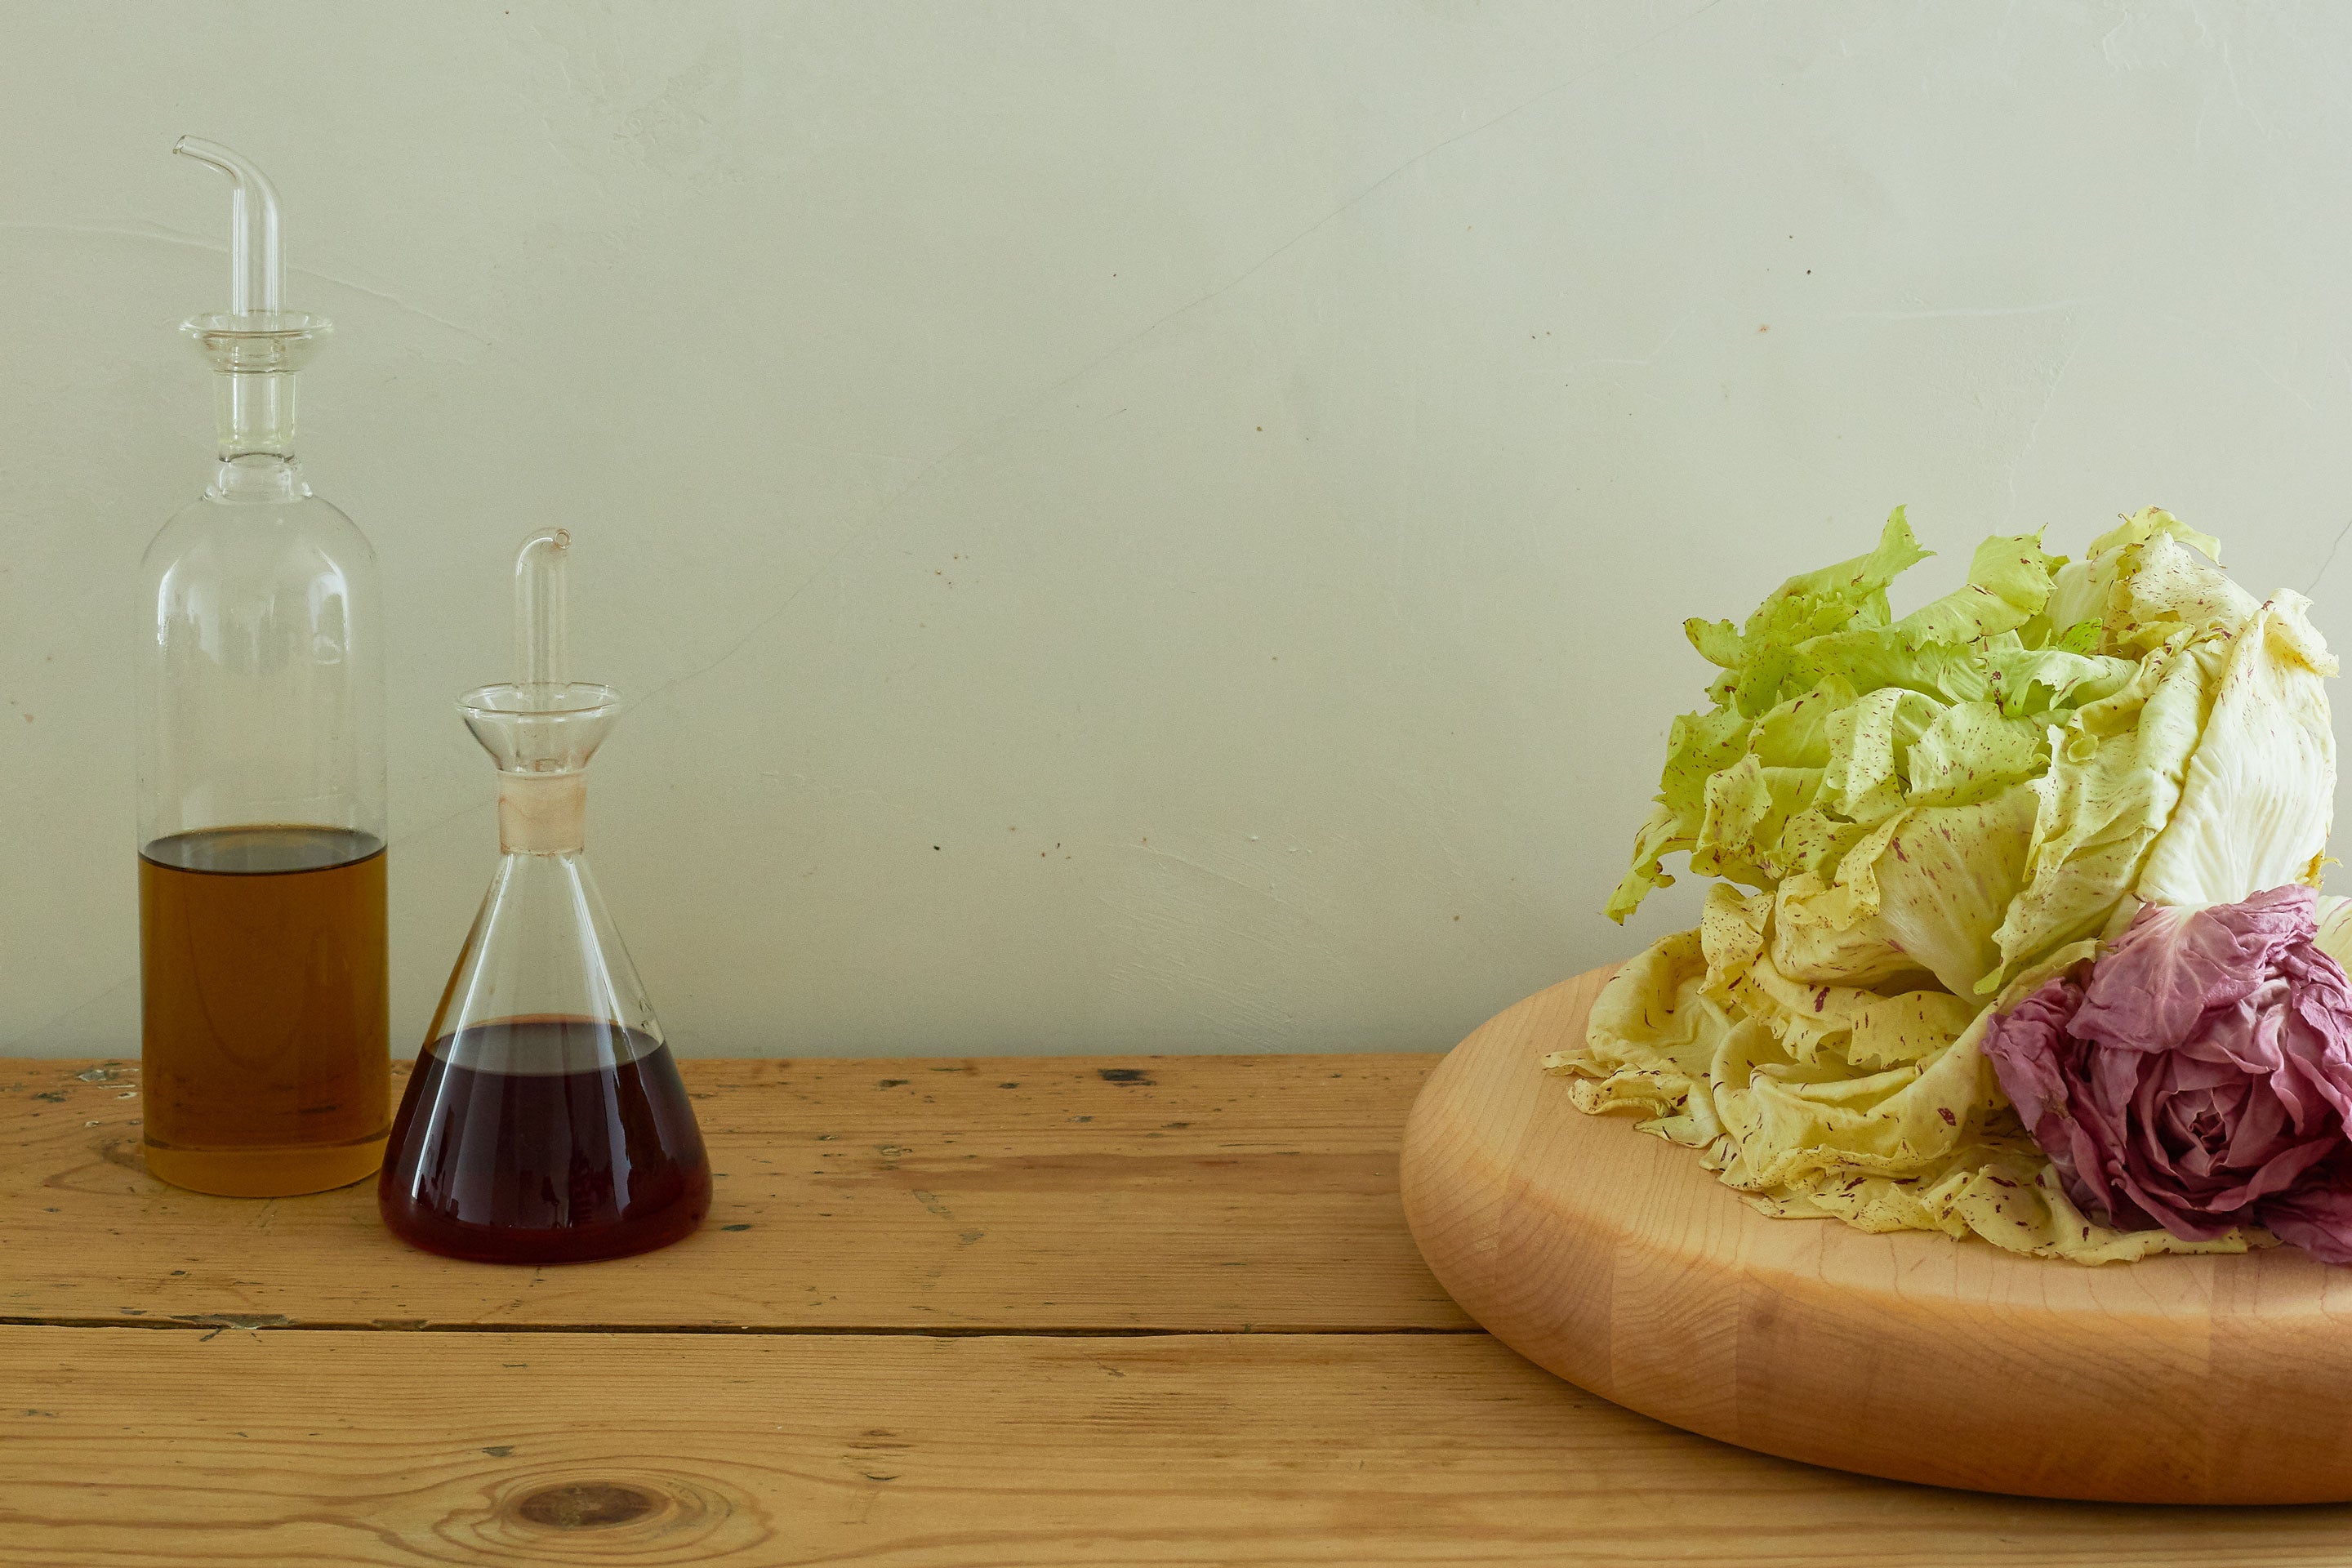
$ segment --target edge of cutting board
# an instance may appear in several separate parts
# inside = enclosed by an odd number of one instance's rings
[[[1832,1221],[1774,1220],[1747,1206],[1685,1149],[1637,1131],[1632,1119],[1581,1114],[1539,1058],[1579,1037],[1611,965],[1541,991],[1488,1021],[1446,1057],[1416,1100],[1403,1139],[1402,1192],[1413,1237],[1439,1280],[1471,1316],[1525,1357],[1592,1393],[1674,1426],[1769,1454],[1871,1475],[1966,1489],[2086,1500],[2253,1504],[2352,1500],[2352,1268],[2328,1268],[2287,1247],[2227,1257],[2165,1257],[2095,1268],[2010,1254],[1981,1241],[1916,1232],[1873,1236]]]

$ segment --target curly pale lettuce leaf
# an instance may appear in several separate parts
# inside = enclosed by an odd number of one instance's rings
[[[1886,820],[1845,853],[1831,879],[1805,872],[1783,880],[1775,890],[1774,961],[1780,973],[1808,983],[1872,984],[1923,972],[1958,995],[1973,996],[1978,982],[1999,967],[2001,956],[1993,935],[2023,882],[2039,802],[2029,782],[2019,780],[1985,801],[1908,809]]]
[[[1976,552],[1964,586],[1897,620],[1891,620],[1885,588],[1900,571],[1926,557],[1897,507],[1874,552],[1787,581],[1737,630],[1727,621],[1686,623],[1690,641],[1723,672],[1710,688],[1716,708],[1675,720],[1655,806],[1638,836],[1632,866],[1610,899],[1607,912],[1622,922],[1654,888],[1672,884],[1662,859],[1686,853],[1692,871],[1764,889],[1801,869],[1828,875],[1849,826],[1868,826],[1907,806],[1977,800],[2042,766],[2041,713],[2076,692],[2121,683],[2114,668],[2069,646],[2052,646],[2042,612],[2063,559],[2043,552],[2035,535],[1989,538]]]
[[[1885,626],[1891,616],[1885,588],[1901,572],[1928,555],[1917,544],[1899,507],[1890,518],[1874,550],[1850,560],[1790,578],[1764,601],[1739,629],[1726,621],[1687,620],[1685,633],[1700,654],[1723,671],[1709,690],[1717,704],[1711,712],[1680,715],[1672,727],[1657,804],[1638,836],[1633,862],[1610,900],[1609,913],[1622,922],[1654,888],[1672,884],[1660,861],[1675,852],[1702,855],[1701,874],[1738,875],[1751,880],[1769,877],[1769,869],[1704,837],[1710,780],[1748,753],[1758,721],[1791,700],[1801,706],[1804,691],[1785,691],[1793,651],[1820,636],[1851,626]],[[1768,750],[1778,730],[1766,727]],[[1758,765],[1784,765],[1759,756]]]
[[[1885,686],[1906,687],[1950,701],[1981,700],[1991,694],[1980,646],[1994,637],[2020,632],[2040,618],[2053,589],[2053,574],[2067,563],[2042,551],[2037,534],[1989,537],[1974,552],[1966,584],[1885,627],[1851,626],[1810,640],[1790,651],[1790,672],[1805,685],[1836,675],[1864,692]]]
[[[1992,936],[2002,962],[1977,988],[1994,989],[2035,957],[2064,943],[2100,933],[2135,885],[2151,846],[2172,816],[2189,760],[2210,709],[2210,693],[2230,652],[2228,634],[2215,631],[2195,638],[2184,631],[2149,653],[2124,689],[2075,710],[2053,734],[2051,768],[2032,786],[2039,799],[2024,885]]]
[[[2159,1231],[2113,1233],[2082,1215],[2047,1175],[2047,1162],[2014,1119],[1977,1046],[1991,1009],[1937,989],[1885,994],[1851,987],[1802,987],[1771,973],[1769,896],[1717,887],[1703,928],[1666,937],[1618,971],[1595,1003],[1583,1045],[1546,1057],[1546,1068],[1570,1078],[1570,1099],[1585,1111],[1636,1114],[1642,1130],[1701,1152],[1702,1163],[1759,1210],[1778,1216],[1834,1218],[1868,1231],[1937,1229],[1958,1237],[1974,1234],[2012,1251],[2093,1263],[2132,1259],[2157,1252],[2242,1252],[2245,1237],[2188,1244]]]
[[[2242,621],[2255,605],[2221,573],[2219,541],[2188,527],[2164,510],[2147,507],[2094,541],[2084,559],[2059,570],[2046,611],[2050,623],[2059,627],[2096,626],[2099,648],[2137,657],[2166,639],[2170,630],[2150,636],[2160,624],[2172,622],[2172,628],[2212,619]],[[2200,600],[2207,605],[2202,615],[2193,607]]]
[[[2237,902],[2258,891],[2299,881],[2315,884],[2331,823],[2336,773],[2332,726],[2323,682],[2337,667],[2305,613],[2308,602],[2291,591],[2243,613],[2228,596],[2205,591],[2161,606],[2173,629],[2146,656],[2131,683],[2114,696],[2078,709],[2057,736],[2050,773],[2034,785],[2041,797],[2026,883],[1994,936],[2004,961],[1978,988],[1992,990],[2021,966],[2063,942],[2120,930],[2143,901],[2193,905]],[[2156,604],[2127,582],[2116,591],[2117,602]]]
[[[1991,698],[2005,717],[2019,718],[2048,714],[2079,707],[2114,693],[2127,684],[2137,668],[2137,660],[2095,652],[2104,633],[2095,621],[2075,623],[2058,643],[2029,648],[2014,633],[1990,639],[1982,655]]]
[[[2175,811],[2152,846],[2134,890],[2140,900],[2185,905],[2236,903],[2260,891],[2294,883],[2318,884],[2321,859],[2332,824],[2336,761],[2329,706],[2322,680],[2337,673],[2337,663],[2307,619],[2308,600],[2284,590],[2253,614],[2233,640],[2207,721],[2188,763]]]
[[[1768,596],[1738,632],[1727,622],[1685,621],[1685,634],[1703,657],[1727,672],[1728,705],[1749,716],[1762,714],[1790,694],[1789,661],[1796,651],[1821,637],[1857,627],[1885,627],[1891,617],[1885,589],[1897,574],[1932,554],[1919,547],[1899,506],[1889,517],[1877,547],[1861,556],[1790,578]]]

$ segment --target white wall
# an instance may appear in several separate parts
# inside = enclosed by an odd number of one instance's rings
[[[203,4],[0,5],[0,1051],[128,1054],[138,1042],[129,706],[135,560],[156,526],[203,485],[211,445],[205,372],[173,324],[226,302],[222,185],[166,152],[183,131],[226,141],[272,172],[287,206],[292,305],[333,316],[340,334],[305,382],[305,452],[313,481],[375,539],[391,593],[395,1039],[415,1044],[491,866],[490,775],[448,699],[504,671],[507,560],[534,525],[574,530],[578,663],[638,699],[595,773],[593,854],[671,1037],[688,1054],[1440,1048],[1512,999],[1690,918],[1687,882],[1621,932],[1597,913],[1654,786],[1665,724],[1704,685],[1679,618],[1743,613],[1780,576],[1863,547],[1898,500],[1935,547],[1912,597],[1952,584],[1979,534],[2043,525],[2062,551],[2151,500],[2222,535],[2246,584],[2315,591],[2323,629],[2352,645],[2352,564],[2331,554],[2352,514],[2352,9],[2317,5],[1369,2],[1347,5]]]

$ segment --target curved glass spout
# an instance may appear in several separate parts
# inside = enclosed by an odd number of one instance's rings
[[[500,819],[502,844],[511,852],[574,852],[580,847],[583,781],[579,776],[620,715],[623,700],[609,686],[571,679],[565,594],[571,536],[561,528],[547,528],[530,535],[518,552],[514,571],[515,680],[480,688],[461,696],[458,704],[469,729],[496,762],[501,773]]]
[[[540,531],[526,541],[517,558],[515,616],[518,683],[530,689],[568,684],[570,678],[567,638],[566,570],[570,542],[569,533],[558,527]]]
[[[278,195],[269,181],[256,165],[230,149],[200,138],[183,136],[172,151],[226,173],[232,184],[231,234],[232,293],[230,310],[233,314],[278,313],[282,308],[284,273]]]
[[[231,184],[231,307],[228,311],[200,314],[183,323],[183,330],[197,341],[217,371],[215,409],[221,465],[210,493],[217,498],[277,502],[307,495],[293,462],[297,373],[331,328],[324,318],[283,309],[284,271],[278,200],[271,183],[255,164],[232,150],[199,138],[182,137],[172,151],[225,173]]]

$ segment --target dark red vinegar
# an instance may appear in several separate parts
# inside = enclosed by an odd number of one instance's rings
[[[421,1051],[393,1127],[379,1186],[380,1211],[392,1232],[421,1249],[468,1260],[533,1265],[617,1258],[662,1247],[693,1232],[707,1214],[712,1190],[708,1161],[677,1067],[665,1045],[616,1024],[582,1018],[537,1017],[471,1026]],[[503,1071],[515,1065],[562,1066],[602,1062],[578,1070]]]

